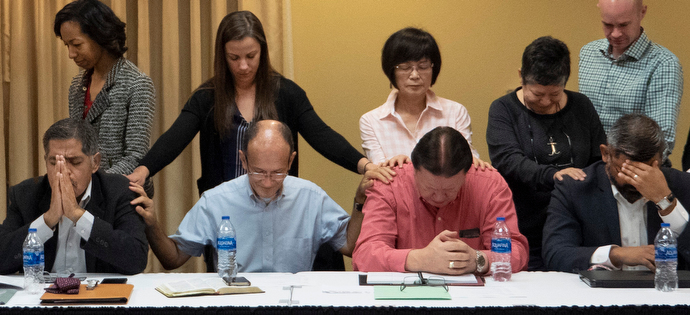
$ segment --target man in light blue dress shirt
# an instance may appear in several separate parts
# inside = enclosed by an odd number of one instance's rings
[[[236,231],[238,271],[243,272],[295,272],[311,270],[319,246],[327,243],[345,255],[350,256],[359,234],[363,216],[360,204],[364,203],[366,189],[373,184],[374,171],[367,173],[358,188],[351,217],[317,185],[306,180],[286,175],[296,154],[290,130],[286,125],[277,121],[265,120],[251,124],[246,133],[240,157],[248,173],[205,192],[197,203],[186,215],[175,234],[168,237],[157,223],[153,202],[146,196],[140,186],[132,185],[132,190],[141,194],[132,204],[143,204],[136,208],[147,224],[146,232],[153,251],[166,269],[173,269],[182,265],[192,256],[201,256],[205,245],[216,246],[217,231],[222,216],[229,216]]]

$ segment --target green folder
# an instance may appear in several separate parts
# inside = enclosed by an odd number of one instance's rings
[[[0,289],[0,305],[5,305],[17,291],[16,289]]]
[[[451,296],[445,288],[441,286],[407,286],[404,290],[400,291],[400,286],[383,285],[385,286],[374,286],[374,296],[376,300],[450,300]]]

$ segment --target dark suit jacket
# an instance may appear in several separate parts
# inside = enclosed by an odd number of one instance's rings
[[[611,183],[605,171],[605,163],[600,161],[584,169],[587,176],[585,181],[576,181],[568,177],[560,183],[556,183],[547,213],[547,219],[544,227],[543,244],[543,256],[548,269],[569,272],[587,269],[592,255],[598,247],[612,244],[621,245],[620,226],[617,205],[611,189]],[[690,174],[673,169],[661,167],[662,171],[672,192],[686,209],[690,209]],[[662,222],[654,203],[647,202],[647,225],[648,243],[652,245]],[[678,238],[679,269],[687,269],[690,261],[690,228],[686,228]]]
[[[145,269],[147,263],[148,245],[145,234],[145,223],[130,203],[136,195],[128,189],[129,182],[123,175],[107,174],[100,170],[92,175],[91,199],[85,209],[95,217],[91,234],[88,241],[81,240],[81,248],[85,250],[87,272],[134,274],[141,272]],[[43,176],[26,180],[19,184],[10,188],[8,195],[7,216],[0,229],[0,274],[11,274],[23,269],[22,250],[23,242],[27,235],[30,224],[50,208],[51,190],[47,176]],[[56,227],[52,237],[44,242],[45,260],[45,270],[50,271],[54,262],[57,249],[58,228]]]

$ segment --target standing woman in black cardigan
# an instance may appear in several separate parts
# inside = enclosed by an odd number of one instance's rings
[[[304,91],[292,81],[283,77],[271,67],[265,35],[261,23],[255,15],[247,11],[238,11],[227,15],[221,22],[218,29],[215,46],[214,76],[200,86],[192,95],[173,124],[155,143],[148,154],[140,161],[140,165],[129,177],[131,181],[140,184],[147,178],[154,175],[177,157],[199,132],[202,174],[197,183],[200,194],[221,183],[235,178],[246,173],[241,164],[238,153],[243,135],[250,122],[265,119],[276,119],[284,122],[290,127],[296,144],[299,132],[310,145],[326,158],[354,172],[363,174],[365,170],[376,167],[340,135],[323,122],[315,112]],[[296,176],[299,163],[295,162],[290,170],[290,175]]]
[[[69,57],[82,69],[72,80],[69,91],[69,114],[71,118],[84,119],[94,126],[98,134],[99,150],[102,156],[100,167],[109,173],[128,175],[139,165],[139,161],[148,151],[155,107],[155,90],[151,79],[123,56],[127,48],[125,44],[126,38],[125,25],[108,6],[96,0],[78,0],[68,4],[57,13],[54,24],[54,33],[62,39],[69,52]],[[152,196],[153,188],[151,181],[146,181],[145,190]]]
[[[239,11],[227,15],[220,23],[216,38],[214,64],[214,76],[200,86],[192,95],[173,124],[155,143],[136,169],[129,177],[130,181],[141,185],[146,179],[155,174],[174,160],[200,131],[200,150],[202,173],[197,183],[200,194],[209,189],[246,173],[241,164],[239,156],[242,138],[250,122],[265,119],[276,119],[286,123],[291,129],[296,144],[298,133],[317,151],[325,157],[348,170],[362,174],[367,170],[377,168],[339,134],[333,130],[319,118],[303,90],[292,81],[283,77],[271,67],[266,40],[261,21],[249,11]],[[289,172],[293,177],[298,175],[298,154]],[[326,269],[334,267],[331,263],[320,264],[317,257],[314,269]],[[336,268],[344,269],[341,254]],[[207,261],[207,268],[212,271],[214,267]]]

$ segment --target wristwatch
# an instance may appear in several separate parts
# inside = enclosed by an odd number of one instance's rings
[[[657,209],[660,211],[662,211],[666,209],[672,205],[675,200],[675,196],[671,192],[668,196],[666,196],[657,203],[656,204]]]
[[[484,256],[481,251],[477,250],[476,251],[476,269],[475,273],[479,274],[481,270],[483,270],[486,264],[486,260]]]
[[[362,212],[363,206],[363,204],[357,203],[355,199],[354,203],[354,207],[357,211]]]

